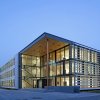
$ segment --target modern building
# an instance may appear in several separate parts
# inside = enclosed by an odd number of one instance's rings
[[[31,43],[23,49],[12,59],[0,68],[0,87],[7,88],[17,88],[15,89],[22,88],[39,88],[47,86],[80,86],[81,89],[88,88],[99,88],[100,86],[100,51],[86,46],[80,44],[54,35],[48,33],[44,33],[36,39]]]

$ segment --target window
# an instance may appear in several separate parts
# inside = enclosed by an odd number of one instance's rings
[[[72,58],[74,58],[74,46],[72,44]]]
[[[65,47],[65,58],[68,59],[69,59],[69,46],[67,47]]]
[[[61,51],[61,60],[65,59],[64,58],[64,48],[62,48]]]
[[[59,61],[61,60],[61,54],[59,49],[57,52],[56,50],[56,60]]]
[[[58,86],[60,86],[60,77],[57,77],[56,84]]]
[[[63,75],[63,61],[61,64],[61,75]]]
[[[88,61],[87,57],[88,59],[88,53],[86,49],[84,49],[84,61]]]
[[[74,73],[74,61],[72,61],[72,73]]]
[[[41,77],[45,76],[44,75],[43,72],[44,68],[42,66],[41,69]]]
[[[50,65],[50,75],[51,77],[53,73],[52,66],[53,65]]]
[[[36,57],[36,66],[40,66],[40,57]]]
[[[56,64],[53,64],[52,67],[52,75],[55,76],[56,74]]]
[[[69,74],[69,62],[66,61],[65,64],[65,74]]]
[[[62,74],[60,73],[61,71],[60,67],[60,63],[58,63],[57,66],[57,75],[58,75]]]
[[[47,56],[45,54],[44,59],[44,65],[47,65]]]
[[[52,64],[53,56],[52,58],[52,53],[50,53],[49,58],[49,63]]]
[[[75,57],[76,59],[78,54],[77,50],[77,46],[75,46]]]
[[[88,50],[88,61],[90,61],[90,50]]]
[[[40,77],[40,67],[37,67],[37,77]]]
[[[61,77],[61,86],[69,86],[69,77]]]
[[[46,77],[47,75],[47,67],[45,66],[43,67],[41,67],[41,77]]]
[[[53,53],[50,53],[49,58],[49,62],[50,64],[55,63],[55,52],[51,52]]]

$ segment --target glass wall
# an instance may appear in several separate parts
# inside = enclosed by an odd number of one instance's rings
[[[61,86],[69,86],[69,77],[61,77]]]
[[[59,51],[56,51],[56,61],[61,61],[61,57],[62,59],[61,54],[61,50],[57,50]]]
[[[36,82],[36,80],[40,78],[40,57],[30,56],[26,55],[22,55],[22,88],[26,88],[33,87],[34,86],[34,82]]]
[[[15,63],[15,59],[16,58],[10,60],[10,61],[0,68],[0,86],[3,87],[14,87],[15,85],[15,78],[14,80],[15,74],[15,68],[14,67]]]
[[[69,59],[69,46],[67,46],[61,49],[57,50],[56,51],[56,60],[57,62],[63,60],[65,57],[65,59]]]
[[[10,61],[0,68],[0,73],[4,71],[5,71],[10,68],[14,65],[15,65],[15,59],[16,58],[10,60]]]
[[[65,57],[63,58],[69,59],[69,46],[65,47]]]
[[[57,86],[61,86],[68,85],[69,87],[69,76],[67,79],[67,77],[69,74],[69,46],[64,46],[66,47],[62,47],[62,48],[49,53],[49,74],[48,72],[49,76],[49,77],[50,84],[48,85]],[[47,76],[47,72],[46,74],[47,70],[46,63],[47,62],[46,55],[45,55],[41,57],[41,80],[43,77],[43,79],[45,78],[46,80]]]
[[[97,55],[99,54],[97,52],[90,49],[88,49],[78,46],[73,46],[72,44],[72,58],[78,59],[83,61],[95,63],[98,63],[97,59],[99,57]]]
[[[15,79],[8,79],[10,80],[5,80],[0,82],[0,86],[5,87],[15,87]]]
[[[58,77],[56,79],[56,86],[60,86],[61,84],[61,79],[62,78]]]
[[[57,75],[61,75],[61,64],[59,63],[57,63]]]
[[[65,64],[65,74],[69,74],[69,61],[66,61]]]
[[[49,76],[52,76],[63,75],[64,70],[67,75],[69,72],[69,62],[66,60],[69,60],[69,46],[64,46],[66,47],[63,47],[60,49],[54,51],[50,53],[49,54]],[[45,55],[41,57],[41,77],[46,77],[46,71],[47,73],[46,68],[46,61],[47,63],[46,55]],[[63,68],[63,64],[65,60],[68,62],[65,62],[65,69]],[[64,59],[65,58],[67,59]]]
[[[78,85],[82,88],[85,88],[96,87],[100,86],[100,82],[98,77],[100,74],[100,70],[97,69],[100,69],[98,58],[98,53],[95,51],[78,46],[71,45],[69,46],[66,46],[59,49],[49,53],[49,65],[48,74],[47,71],[47,57],[48,56],[44,55],[40,57],[27,56],[25,55],[21,57],[23,58],[22,61],[23,67],[22,76],[24,77],[24,81],[28,81],[29,84],[27,86],[27,82],[23,82],[25,87],[32,86],[32,85],[34,82],[32,83],[33,80],[35,80],[36,84],[38,79],[42,80],[43,79],[47,79],[47,75],[49,75],[49,85],[52,86],[71,86]],[[70,46],[71,51],[70,52],[69,48]],[[31,80],[28,80],[29,79]]]
[[[72,45],[71,48],[72,46],[72,59],[74,60],[71,60],[72,72],[73,73],[77,74],[75,76],[75,85],[78,85],[82,88],[87,88],[98,87],[100,86],[99,82],[100,84],[100,79],[99,81],[98,77],[100,74],[100,72],[98,71],[100,67],[99,62],[98,64],[99,60],[98,62],[99,58],[98,60],[99,53],[90,49],[82,48],[84,47],[76,46]]]
[[[49,78],[49,83],[51,84],[48,84],[54,86],[69,85],[69,81],[65,84],[66,83],[62,82],[64,79],[64,82],[67,78],[66,77],[69,73],[69,46],[64,46],[66,47],[63,47],[59,49],[49,53],[49,68],[48,72]],[[44,55],[40,57],[36,57],[27,55],[22,55],[22,86],[23,88],[32,87],[34,83],[34,80],[37,84],[37,80],[47,79],[47,57],[48,56]],[[65,76],[65,77],[61,77],[64,76]]]

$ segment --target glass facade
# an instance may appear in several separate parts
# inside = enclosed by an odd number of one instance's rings
[[[93,88],[100,87],[100,82],[99,78],[100,72],[100,67],[99,60],[100,60],[99,56],[100,54],[97,52],[90,49],[88,49],[78,46],[72,46],[72,72],[75,74],[74,79],[75,80],[74,83],[75,81],[74,85],[77,85],[81,87],[82,88]]]
[[[45,34],[41,36],[21,51],[20,51],[16,57],[16,60],[14,59],[11,60],[3,66],[1,67],[0,68],[0,86],[8,87],[12,87],[16,86],[18,88],[39,88],[37,87],[43,88],[46,86],[80,86],[80,88],[95,88],[100,87],[100,52],[96,50],[79,44],[71,41],[67,40],[48,34],[45,33]],[[16,65],[15,63],[16,61]]]
[[[70,61],[69,56],[69,46],[65,46],[59,49],[49,53],[49,74],[50,84],[48,85],[53,86],[69,86],[69,75],[70,77],[69,72],[69,59]],[[45,58],[46,55],[45,55],[41,57],[41,61],[45,61],[41,64],[41,68],[42,69],[42,67],[45,67],[44,73],[45,71],[46,73],[47,68],[46,70],[46,64],[45,62],[47,62]],[[41,78],[45,78],[46,79],[47,74],[44,75],[46,76],[43,76],[41,75]],[[44,71],[42,70],[41,69],[41,73]]]
[[[39,87],[39,85],[42,81],[43,80],[47,79],[47,74],[49,77],[49,86],[72,86],[76,85],[81,87],[82,88],[90,88],[99,87],[100,85],[99,77],[100,73],[98,69],[100,69],[98,54],[99,56],[99,53],[90,49],[87,49],[79,46],[73,45],[67,45],[69,46],[65,46],[59,49],[49,53],[49,63],[48,74],[47,71],[47,55],[45,55],[38,57],[23,55],[22,56],[22,80],[22,86],[23,88],[30,87]],[[38,80],[42,80],[40,81],[38,83]],[[35,81],[35,86],[34,84]]]
[[[15,77],[14,79],[15,73],[15,68],[13,67],[15,64],[15,59],[11,59],[10,61],[0,68],[0,86],[3,87],[14,87],[15,85]]]
[[[49,70],[47,74],[47,56],[48,55],[45,55],[38,57],[23,55],[22,56],[22,86],[23,88],[30,87],[34,87],[33,85],[34,81],[40,80],[47,79],[47,75],[49,76],[49,85],[52,86],[66,86],[64,85],[68,86],[67,85],[69,86],[69,61],[70,63],[69,58],[69,46],[65,46],[59,49],[49,53]],[[38,87],[38,85],[37,83],[35,87]]]
[[[22,55],[22,88],[35,87],[36,87],[36,83],[37,79],[41,78],[40,77],[40,57],[36,57],[24,55]]]

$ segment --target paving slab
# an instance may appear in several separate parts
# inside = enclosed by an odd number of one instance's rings
[[[100,94],[98,93],[90,93],[86,92],[76,93],[69,93],[55,92],[47,92],[43,89],[26,89],[14,90],[10,90],[0,89],[0,100],[90,100],[88,99],[93,100],[100,100]]]

